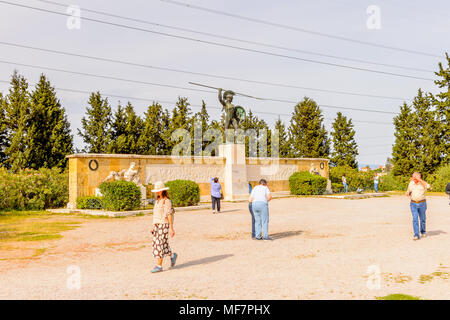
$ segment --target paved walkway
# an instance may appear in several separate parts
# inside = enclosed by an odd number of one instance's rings
[[[39,260],[21,261],[0,261],[0,299],[233,299],[368,299],[393,293],[409,294],[427,299],[450,299],[450,208],[447,197],[428,197],[428,237],[419,241],[412,241],[411,215],[406,197],[395,196],[387,198],[373,198],[358,200],[311,198],[286,198],[273,200],[270,205],[270,232],[274,241],[250,241],[250,218],[246,203],[226,203],[222,214],[213,215],[207,210],[177,213],[175,220],[177,236],[171,241],[172,248],[179,253],[178,265],[172,271],[168,267],[169,261],[165,261],[166,272],[155,274],[149,273],[154,264],[149,233],[152,216],[117,219],[92,219],[83,224],[80,228],[63,233],[63,239],[52,242],[52,246]],[[81,273],[81,289],[68,289],[67,283],[74,284],[67,268],[74,265]]]

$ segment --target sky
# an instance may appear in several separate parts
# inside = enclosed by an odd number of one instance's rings
[[[402,102],[414,98],[419,88],[436,93],[434,72],[450,47],[450,2],[445,0],[420,1],[416,0],[320,0],[312,1],[226,0],[179,0],[179,2],[316,32],[406,50],[396,50],[328,37],[232,17],[159,0],[98,1],[76,0],[52,0],[66,6],[61,6],[37,0],[9,0],[8,2],[65,13],[69,5],[79,6],[83,17],[131,26],[135,29],[124,28],[81,19],[80,28],[68,28],[66,16],[10,5],[0,1],[0,92],[7,93],[9,80],[14,68],[27,78],[32,87],[37,81],[41,72],[47,75],[68,115],[76,147],[81,148],[84,144],[77,134],[90,94],[60,90],[66,89],[90,92],[98,90],[105,95],[139,98],[135,99],[108,97],[113,109],[130,101],[139,115],[143,115],[151,101],[165,101],[162,106],[172,109],[178,96],[188,97],[193,112],[198,112],[202,99],[206,102],[210,116],[219,120],[220,112],[216,91],[201,92],[187,89],[203,89],[189,84],[195,82],[236,91],[258,97],[300,102],[306,95],[322,106],[326,129],[330,131],[332,121],[338,111],[353,119],[359,148],[359,164],[384,164],[391,151],[394,140],[393,114],[343,109],[353,108],[397,113]],[[5,45],[3,42],[129,62],[136,64],[302,87],[397,98],[395,99],[343,94],[217,78],[95,60]],[[253,99],[236,95],[234,103],[254,112],[272,126],[279,116],[287,125],[295,104]],[[383,66],[267,47],[224,39],[96,14],[85,10],[93,10],[169,26],[247,40],[298,50],[410,68],[415,70]],[[271,55],[146,32],[138,29],[144,29],[276,54]],[[409,77],[353,69],[360,68],[404,75]],[[73,74],[61,72],[54,69],[72,71],[85,74]],[[107,76],[108,79],[89,76],[85,73]],[[369,9],[375,5],[380,19]],[[178,88],[157,86],[150,83],[182,87]],[[328,64],[313,63],[303,59],[324,62]],[[329,64],[338,64],[353,67],[345,68]],[[124,81],[116,78],[134,80],[135,82]],[[417,54],[410,51],[417,51],[428,54]]]

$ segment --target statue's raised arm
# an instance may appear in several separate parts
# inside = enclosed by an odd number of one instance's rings
[[[218,98],[220,102],[224,107],[226,106],[226,102],[223,100],[222,95],[222,90],[224,89],[220,88],[218,90]]]

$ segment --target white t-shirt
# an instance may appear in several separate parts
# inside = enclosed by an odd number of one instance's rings
[[[258,185],[254,187],[251,193],[251,197],[252,197],[254,202],[258,201],[267,202],[267,198],[266,196],[270,194],[270,191],[267,186],[259,185]]]

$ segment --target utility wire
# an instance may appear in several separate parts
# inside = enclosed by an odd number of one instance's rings
[[[160,1],[172,4],[202,11],[216,14],[230,17],[238,19],[266,25],[273,26],[284,29],[291,30],[323,37],[344,41],[380,48],[404,52],[420,55],[433,57],[444,58],[443,56],[431,53],[385,45],[382,44],[365,41],[344,37],[306,29],[282,24],[265,20],[248,17],[226,12],[190,4],[184,2],[169,0],[160,0]]]
[[[20,63],[11,61],[1,60],[0,58],[0,63],[25,67],[37,69],[43,69],[58,72],[98,78],[127,82],[161,87],[165,87],[199,92],[203,92],[217,94],[217,92],[208,90],[196,89],[190,87],[186,87],[144,81],[129,79],[118,77],[81,72],[42,66]],[[348,110],[365,112],[385,114],[394,115],[398,113],[387,111],[375,110],[371,110],[358,108],[348,107],[344,107],[328,105],[324,105],[320,104],[319,106],[325,108],[329,108],[343,110]],[[291,104],[297,105],[298,101],[279,99],[273,98],[262,98],[262,100]]]
[[[434,81],[434,79],[414,76],[370,69],[321,61],[303,58],[259,50],[236,46],[210,41],[204,40],[173,34],[141,28],[131,26],[112,22],[84,17],[79,17],[80,19],[103,24],[128,29],[150,33],[173,38],[180,39],[222,47],[228,48],[271,56],[312,63],[349,69],[354,70],[369,72],[392,76],[421,80]],[[13,6],[20,7],[43,12],[56,14],[67,17],[71,17],[71,15],[64,13],[54,11],[20,4],[13,3],[6,1],[0,1],[1,3]]]
[[[87,7],[82,7],[82,11],[115,18],[146,24],[154,26],[166,28],[174,30],[192,33],[211,37],[255,45],[271,48],[300,53],[342,60],[388,67],[409,70],[421,72],[432,73],[434,74],[434,71],[420,68],[390,64],[359,59],[354,58],[344,57],[304,50],[298,49],[255,41],[237,38],[206,32],[168,25],[149,21],[110,13],[86,8]],[[53,1],[41,0],[34,0],[36,1],[66,8],[70,5]]]
[[[101,94],[104,96],[122,99],[143,101],[154,102],[167,103],[175,106],[176,102],[172,101],[163,100],[155,98],[147,98],[135,97],[120,95],[106,93],[102,92]],[[56,90],[74,93],[86,94],[90,95],[93,91],[85,91],[76,89],[72,89],[55,87]],[[358,123],[369,124],[374,124],[393,125],[389,122],[383,122],[360,120],[353,120],[352,118],[352,122]],[[279,116],[292,116],[292,114],[286,113],[265,112],[261,111],[252,111],[252,113],[259,114],[263,114]],[[207,109],[213,109],[222,110],[221,107],[208,106]],[[200,109],[203,105],[193,104],[189,105]],[[1,84],[2,83],[10,84],[10,81],[0,80]],[[334,120],[333,118],[325,117],[323,118],[330,121]]]
[[[334,93],[358,96],[363,96],[367,97],[388,99],[401,100],[405,101],[410,99],[395,97],[376,95],[364,94],[360,93],[340,91],[305,87],[298,86],[287,84],[263,81],[226,76],[210,74],[206,73],[194,72],[186,70],[148,65],[126,61],[102,57],[98,57],[57,50],[43,48],[9,42],[0,41],[0,45],[10,46],[39,51],[62,55],[72,56],[100,61],[115,63],[151,69],[173,72],[207,77],[252,83],[280,87],[298,89]]]

